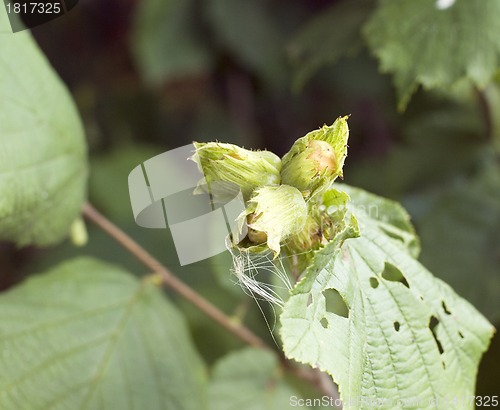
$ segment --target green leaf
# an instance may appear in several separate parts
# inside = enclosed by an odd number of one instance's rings
[[[10,26],[6,17],[4,8],[0,7],[0,111],[0,240],[14,241],[20,246],[31,244],[42,245],[54,244],[66,236],[72,222],[78,215],[85,196],[87,172],[85,143],[82,125],[74,104],[66,88],[46,60],[28,32],[8,33]]]
[[[238,59],[240,63],[262,76],[273,87],[288,85],[284,45],[284,36],[279,27],[279,20],[272,15],[269,9],[269,3],[264,0],[208,0],[204,3],[207,8],[207,13],[218,41],[224,47]]]
[[[303,26],[293,38],[288,47],[289,54],[292,61],[297,67],[294,78],[294,87],[299,89],[321,68],[326,65],[331,65],[344,55],[362,47],[362,39],[360,33],[360,28],[372,11],[374,2],[370,0],[349,0],[332,6],[327,10],[315,16]]]
[[[195,4],[194,0],[143,0],[139,5],[135,17],[132,38],[132,50],[141,73],[145,81],[153,85],[158,85],[164,82],[192,75],[198,75],[210,70],[212,63],[212,56],[203,43],[201,35],[197,30]]]
[[[461,79],[468,78],[476,85],[481,88],[486,86],[498,68],[500,57],[500,18],[500,3],[496,0],[455,0],[449,8],[441,9],[437,6],[442,2],[435,0],[401,0],[397,1],[381,0],[377,10],[365,27],[365,37],[372,50],[380,60],[381,71],[393,73],[399,96],[399,108],[404,110],[412,94],[420,84],[428,89],[437,87],[448,88]]]
[[[0,296],[0,353],[0,408],[7,410],[24,408],[37,409],[83,409],[108,408],[196,410],[205,408],[205,369],[189,338],[185,323],[177,311],[152,284],[139,281],[117,267],[90,258],[80,258],[63,264],[44,274],[32,278],[10,291]]]
[[[391,203],[378,198],[378,217],[373,217],[356,209],[368,202],[369,197],[359,191],[347,188],[354,204],[351,209],[358,219],[361,233],[360,237],[346,240],[340,251],[332,252],[328,247],[324,248],[329,254],[316,259],[303,280],[294,288],[281,316],[283,345],[287,356],[327,371],[338,384],[343,401],[357,400],[361,397],[384,401],[387,408],[398,408],[413,401],[413,407],[451,408],[444,400],[454,397],[461,399],[474,394],[477,367],[482,354],[486,350],[494,330],[485,318],[441,280],[433,277],[408,251],[404,241],[388,234],[385,225],[394,223],[395,231],[410,233],[407,223],[401,224],[401,211]],[[347,318],[331,310],[326,302],[327,293],[338,292],[348,309]],[[355,402],[358,409],[374,408],[369,402]],[[473,408],[473,404],[467,401],[461,408]],[[392,217],[399,214],[395,221]]]
[[[217,410],[270,410],[294,408],[293,404],[300,399],[300,395],[287,385],[283,379],[283,375],[276,355],[268,351],[250,348],[226,355],[218,361],[214,367],[212,380],[209,386],[209,395],[210,409]],[[305,409],[311,407],[300,406]]]
[[[385,235],[395,240],[395,244],[407,249],[412,257],[417,258],[420,252],[420,242],[417,236],[414,228],[410,221],[410,216],[404,208],[399,203],[367,192],[361,189],[343,184],[335,184],[334,187],[340,191],[349,195],[352,200],[348,205],[351,211],[355,216],[361,226],[367,223],[372,224]]]

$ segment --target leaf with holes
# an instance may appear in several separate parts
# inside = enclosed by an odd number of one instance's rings
[[[445,401],[451,397],[464,398],[474,394],[477,367],[482,354],[486,350],[494,330],[487,320],[466,301],[458,296],[448,285],[436,278],[412,257],[416,249],[415,235],[402,208],[393,203],[359,190],[340,185],[351,197],[350,211],[359,221],[360,237],[346,240],[340,249],[332,253],[328,246],[320,250],[304,279],[294,288],[281,316],[283,345],[286,356],[327,371],[338,384],[342,400],[354,403],[356,408],[373,408],[373,402],[359,401],[361,397],[386,403],[387,408],[400,407],[402,403],[419,407],[449,408]],[[473,408],[473,403],[466,402],[463,408]],[[365,208],[368,203],[373,203],[373,208]]]
[[[82,125],[74,104],[65,87],[50,66],[27,31],[12,34],[4,8],[0,7],[0,115],[0,239],[16,242],[20,246],[32,244],[49,245],[58,242],[66,236],[71,224],[78,215],[85,196],[87,171],[85,142]]]
[[[65,263],[47,273],[33,278],[0,296],[0,369],[0,406],[3,410],[32,409],[80,409],[109,408],[198,410],[206,407],[206,380],[204,367],[189,337],[184,321],[177,311],[153,285],[139,281],[117,267],[92,259],[82,258]]]
[[[365,27],[366,40],[373,51],[380,59],[382,71],[395,74],[395,82],[399,92],[400,108],[404,108],[418,85],[422,84],[425,88],[450,87],[460,79],[467,78],[480,87],[484,87],[492,78],[498,68],[500,61],[500,18],[500,2],[496,0],[417,0],[382,0],[377,9]]]

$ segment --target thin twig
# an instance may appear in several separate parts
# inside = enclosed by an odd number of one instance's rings
[[[216,322],[243,341],[251,346],[258,348],[271,349],[263,340],[246,327],[240,323],[233,321],[215,306],[192,289],[176,277],[155,258],[124,232],[105,217],[93,207],[89,202],[83,205],[83,215],[94,223],[107,233],[152,271],[161,277],[163,283],[195,306]]]

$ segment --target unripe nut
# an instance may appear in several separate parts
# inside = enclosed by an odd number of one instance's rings
[[[288,153],[282,158],[281,183],[293,186],[300,190],[305,198],[309,198],[329,188],[337,177],[342,177],[342,169],[347,153],[347,141],[349,132],[347,122],[347,117],[340,117],[330,126],[324,126],[295,141]]]
[[[254,229],[249,226],[248,227],[248,229],[247,236],[250,241],[251,242],[255,244],[261,244],[266,242],[267,240],[267,235],[265,232]],[[251,214],[247,216],[247,221],[248,225],[251,225],[254,221],[255,217],[254,213]]]
[[[313,153],[312,151],[307,158],[311,160],[316,161],[318,171],[323,172],[327,171],[334,172],[337,167],[337,162],[335,153],[331,145],[324,141],[317,140],[313,140],[309,142],[308,147],[313,149]]]

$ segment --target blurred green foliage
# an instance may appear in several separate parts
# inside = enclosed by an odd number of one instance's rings
[[[157,287],[150,283],[142,283],[122,269],[91,258],[77,258],[63,263],[42,275],[35,276],[1,297],[0,306],[4,313],[0,327],[2,335],[2,381],[3,393],[0,400],[3,409],[52,407],[60,409],[134,407],[152,409],[191,409],[203,407],[206,400],[206,369],[191,340],[183,315],[165,298]],[[191,370],[187,372],[178,371],[186,368]]]
[[[497,17],[500,13],[500,3],[495,0],[447,1],[424,0],[417,2],[410,0],[403,0],[396,2],[389,0],[381,0],[377,9],[365,28],[365,36],[369,45],[380,60],[382,71],[393,73],[399,96],[399,107],[404,110],[417,86],[421,84],[427,89],[451,86],[462,78],[468,79],[475,85],[482,88],[487,85],[498,68],[500,60],[500,22]]]

